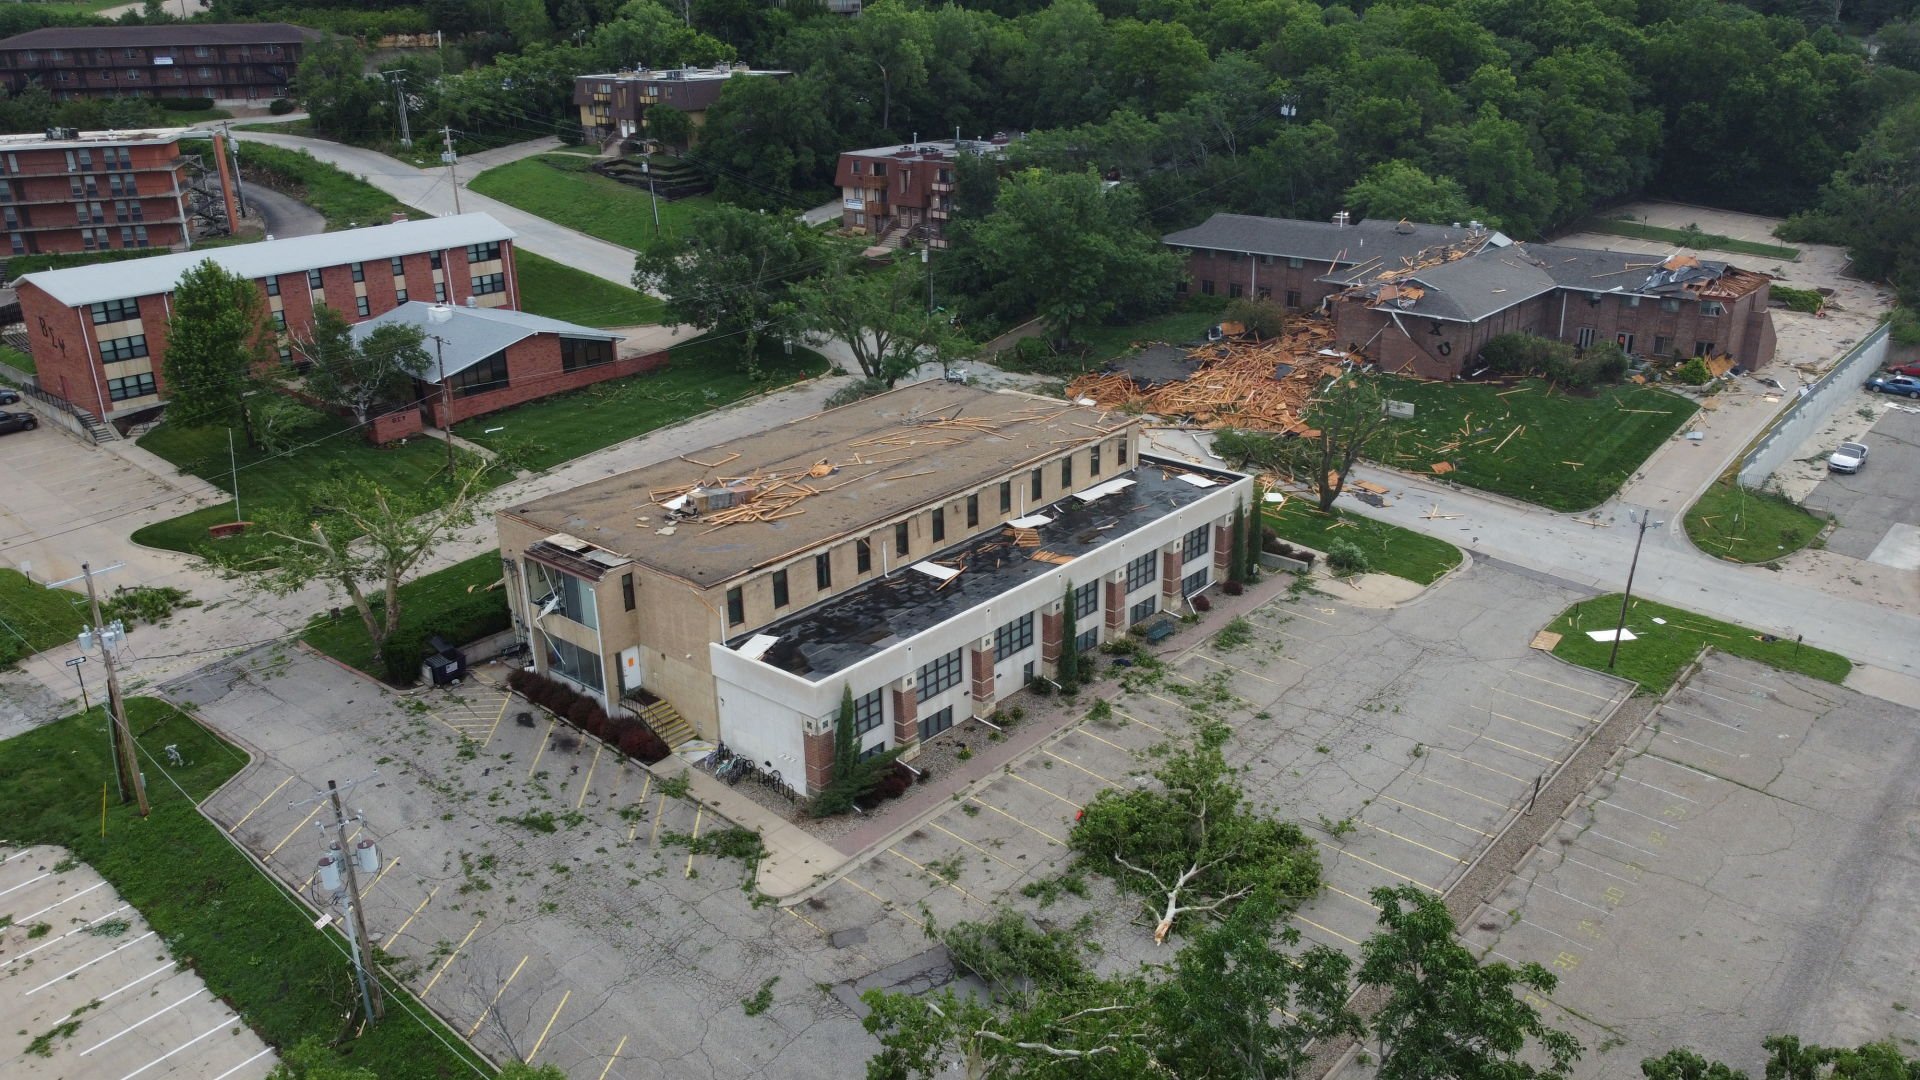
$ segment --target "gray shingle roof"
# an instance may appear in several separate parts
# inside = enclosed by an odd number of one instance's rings
[[[112,300],[170,292],[188,270],[209,259],[240,277],[255,279],[350,263],[384,260],[397,256],[514,239],[514,232],[484,212],[434,218],[124,261],[25,274],[19,281],[33,283],[67,306],[81,306]]]
[[[566,337],[618,342],[623,336],[598,329],[511,309],[466,307],[412,301],[352,327],[355,341],[361,341],[376,328],[387,325],[417,326],[430,336],[428,348],[440,354],[439,364],[430,366],[423,378],[435,382],[461,372],[500,351],[538,333],[551,333]],[[437,349],[431,339],[432,334],[442,338]]]
[[[1346,266],[1384,262],[1397,267],[1401,260],[1432,246],[1464,240],[1471,235],[1470,230],[1433,225],[1367,219],[1344,227],[1324,222],[1220,213],[1195,227],[1162,236],[1167,245],[1291,257]]]

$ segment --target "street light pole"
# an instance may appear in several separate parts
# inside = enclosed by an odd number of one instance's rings
[[[1638,559],[1647,529],[1651,526],[1660,527],[1664,522],[1652,522],[1650,512],[1643,512],[1635,515],[1638,526],[1638,531],[1625,588],[1623,592],[1620,610],[1607,666],[1609,670],[1614,669],[1620,645]]]

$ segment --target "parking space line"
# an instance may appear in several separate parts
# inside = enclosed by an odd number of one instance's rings
[[[970,892],[931,868],[890,847],[887,851],[944,884],[958,892],[964,897],[971,900],[990,910],[994,906]]]
[[[1542,883],[1536,878],[1529,881],[1529,888],[1538,888],[1554,894],[1576,904],[1604,914],[1610,913],[1608,909],[1585,902]],[[1605,871],[1595,870],[1605,875]],[[1577,862],[1576,865],[1586,865]],[[1628,880],[1621,877],[1623,881]],[[1606,876],[1616,876],[1610,874]]]
[[[1527,925],[1574,945],[1584,945],[1578,942],[1543,925],[1526,918],[1523,914],[1519,919],[1520,924]]]
[[[1713,677],[1722,677],[1742,682],[1755,686],[1772,693],[1778,691],[1778,685],[1762,682],[1746,678],[1728,671],[1715,669],[1704,674]]]
[[[184,1004],[208,992],[206,987],[202,986],[183,997],[140,1020],[125,1027],[107,1038],[80,1052],[80,1056],[85,1056]]]
[[[1452,724],[1445,725],[1454,730],[1474,736],[1475,740],[1487,742],[1503,748],[1511,752],[1536,759],[1554,765],[1560,764],[1558,759],[1521,748],[1517,746],[1492,737],[1482,732],[1475,732],[1470,729]]]
[[[156,931],[150,930],[138,937],[122,944],[107,953],[86,962],[66,973],[55,977],[24,993],[22,997],[30,996],[56,983],[64,980],[120,952],[156,935]]]
[[[1459,864],[1464,863],[1463,859],[1431,846],[1412,839],[1392,831],[1363,820],[1359,823],[1373,830],[1393,837],[1405,843],[1423,849]]]
[[[317,803],[307,816],[303,819],[271,849],[262,858],[263,862],[271,860],[279,850],[304,828],[318,813],[321,805]]]
[[[1097,779],[1110,786],[1118,786],[1118,782],[1093,771],[1069,759],[1063,757],[1047,749],[1041,750],[1045,755]]]
[[[647,770],[643,784],[643,790],[635,800],[634,805],[643,807],[645,799],[649,793],[653,774]],[[636,814],[631,821],[627,842],[631,843],[635,838],[640,815]]]
[[[557,722],[557,716],[550,716],[549,725],[546,732],[543,736],[528,771],[527,778],[532,779],[546,747],[551,740],[551,733]]]
[[[1294,913],[1289,916],[1301,923],[1314,928],[1357,947],[1361,942],[1298,914]]]
[[[942,832],[984,855],[1011,868],[1020,869],[1016,864],[1005,859],[990,850],[979,845],[940,825],[937,820],[927,822],[930,826]]]
[[[1373,867],[1394,877],[1418,886],[1437,895],[1441,894],[1439,890],[1419,880],[1393,870],[1385,866],[1340,848],[1334,847],[1322,841],[1315,841],[1321,846],[1352,859]]]
[[[249,819],[264,806],[288,784],[295,778],[291,773],[285,779],[264,797],[251,809],[226,830],[231,834],[236,832]]]
[[[1056,837],[991,804],[987,803],[975,796],[970,796],[968,800],[995,812],[1042,836],[1055,845],[1066,847],[1065,842]]]
[[[1657,858],[1660,853],[1633,845],[1596,829],[1589,829],[1589,834],[1626,848]]]
[[[605,1080],[623,1050],[628,1039],[628,1035],[622,1035],[620,1041],[601,1074],[599,1074],[598,1080]]]
[[[4,964],[0,964],[0,968],[10,966],[14,963],[81,933],[85,932],[95,925],[117,914],[130,908],[131,904],[124,903],[118,907],[99,917],[86,923],[79,927],[33,948],[7,959]]]
[[[482,749],[489,745],[512,702],[514,696],[511,691],[504,694],[500,709],[489,729],[486,739],[482,743]]]
[[[430,903],[440,886],[435,885],[417,907],[393,934],[386,941],[382,946],[383,950],[391,948],[394,943],[406,929],[417,915]]]
[[[513,971],[496,992],[466,1034],[467,1038],[471,1039],[483,1024],[486,1017],[493,1009],[522,969],[530,957],[529,953],[523,957]]]
[[[1512,723],[1535,730],[1565,741],[1574,741],[1574,737],[1543,726],[1524,721],[1496,711],[1489,710],[1491,716],[1506,720]]]
[[[1416,774],[1416,779],[1439,786],[1474,799],[1502,809],[1508,809],[1510,804],[1500,802],[1444,782],[1434,779],[1423,774]]]
[[[1583,726],[1592,722],[1593,718],[1590,714],[1569,709],[1517,693],[1496,685],[1490,689],[1527,701],[1545,708],[1560,712],[1580,720]]]
[[[1245,668],[1227,662],[1214,657],[1204,652],[1196,651],[1193,655],[1223,667],[1278,686],[1278,681]],[[1303,667],[1307,666],[1281,654],[1280,659],[1295,663]]]
[[[1060,795],[1022,776],[1016,771],[1009,770],[1006,775],[1073,807],[1078,811],[1084,808],[1083,804]]]
[[[1076,733],[1081,734],[1121,751],[1131,756],[1134,752],[1093,733],[1081,727],[1072,730]]]
[[[692,874],[694,854],[697,847],[698,835],[704,809],[704,804],[696,804],[696,817],[692,829],[684,877],[690,879]]]
[[[446,972],[464,947],[472,938],[485,918],[480,917],[459,944],[451,951],[442,965],[419,995],[423,1000]]]
[[[1175,701],[1157,693],[1149,692],[1147,696],[1151,697],[1180,710],[1187,710],[1189,706]],[[1170,673],[1197,685],[1198,681],[1179,672],[1169,669]]]
[[[268,1047],[256,1053],[239,1064],[213,1078],[213,1080],[223,1080],[261,1058],[273,1052],[273,1047]]]
[[[531,1065],[545,1041],[560,1013],[570,998],[571,990],[569,989],[563,993],[563,997],[550,1018],[548,1023],[526,1058],[527,1064]]]
[[[1437,750],[1438,753],[1473,767],[1496,774],[1519,783],[1531,783],[1528,779],[1500,770],[1447,750]]]
[[[20,884],[4,890],[0,890],[0,897],[3,897],[12,892],[17,891],[37,882],[52,876],[51,872],[44,872]]]
[[[236,1020],[224,1020],[221,1024],[184,1043],[126,1075],[120,1080],[130,1080],[203,1040],[236,1025]]]
[[[1310,622],[1329,627],[1335,627],[1334,623],[1305,614],[1303,610],[1294,609],[1289,611],[1289,616],[1300,618]],[[1334,613],[1332,609],[1321,609],[1323,613]]]
[[[1564,861],[1616,880],[1630,884],[1636,884],[1633,880],[1580,861],[1569,856],[1565,856]],[[1614,857],[1598,851],[1593,853],[1600,857],[1607,858]]]
[[[584,806],[584,800],[590,790],[591,779],[605,745],[604,741],[596,740],[594,754],[589,766],[589,770],[581,784],[580,793],[576,803],[576,811]]]
[[[1655,817],[1641,813],[1605,799],[1600,799],[1596,805],[1606,805],[1652,822],[1672,831],[1680,831],[1680,823],[1672,819]]]
[[[1674,760],[1666,758],[1656,753],[1649,751],[1639,755],[1641,759],[1657,761],[1693,774],[1704,779],[1727,783],[1723,778]]]
[[[1737,755],[1706,743],[1673,734],[1663,730],[1661,736],[1700,747],[1706,750],[1731,758],[1737,757]]]
[[[1115,708],[1114,712],[1129,721],[1147,727],[1157,733],[1166,734],[1164,729],[1130,714],[1123,710]]]
[[[913,917],[902,910],[894,902],[887,900],[855,881],[849,876],[843,875],[840,880],[864,893],[882,905],[883,909],[908,920],[924,930],[926,925],[923,921]]]
[[[1627,776],[1622,771],[1615,771],[1615,779],[1624,781],[1652,789],[1670,797],[1697,804],[1697,800],[1643,781]]]
[[[1690,683],[1684,691],[1726,702],[1737,707],[1741,707],[1756,712],[1760,711],[1758,707],[1702,689],[1699,685]]]
[[[177,969],[177,964],[171,961],[151,971],[130,981],[100,997],[99,1001],[104,1002],[117,994],[142,982],[161,972]]]
[[[820,926],[799,913],[793,907],[781,907],[780,910],[792,916],[824,937],[832,936]]]
[[[1670,703],[1664,707],[1663,711],[1702,720],[1742,734],[1749,734],[1748,730],[1739,726],[1726,723],[1705,715],[1678,708]]]
[[[657,841],[660,824],[664,814],[666,796],[663,791],[659,797],[652,827],[650,831],[650,848],[657,848]]]
[[[0,866],[12,861],[15,859],[23,857],[31,852],[33,847],[24,848],[12,855],[7,856],[4,860],[0,860]]]
[[[70,901],[86,895],[97,889],[105,886],[107,882],[103,880],[91,886],[43,908],[31,914],[15,920],[15,925],[29,925],[39,916]]]
[[[1531,679],[1552,685],[1603,701],[1610,700],[1612,693],[1603,694],[1588,690],[1535,675],[1517,668],[1510,668],[1507,673]]]
[[[1483,837],[1492,838],[1494,834],[1486,832],[1474,826],[1448,818],[1442,815],[1396,798],[1381,794],[1377,798],[1434,818],[1475,833]]]
[[[1376,912],[1380,911],[1379,907],[1367,899],[1334,886],[1323,882],[1323,887],[1329,891],[1354,901]]]
[[[396,855],[379,874],[362,891],[363,896],[371,892],[391,871],[400,861],[400,857]]]

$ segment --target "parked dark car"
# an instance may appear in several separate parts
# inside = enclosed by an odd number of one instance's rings
[[[19,403],[20,398],[19,393],[11,388],[4,387],[0,387],[0,405],[7,405]]]
[[[0,412],[0,435],[20,431],[36,429],[38,425],[38,419],[35,414],[24,412],[14,413]]]
[[[1866,390],[1876,392],[1902,395],[1912,398],[1920,398],[1920,377],[1898,375],[1871,379],[1866,384]]]

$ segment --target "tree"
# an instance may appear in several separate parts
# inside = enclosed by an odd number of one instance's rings
[[[1376,166],[1346,191],[1346,203],[1359,215],[1368,218],[1446,223],[1484,216],[1469,204],[1464,189],[1450,177],[1431,177],[1410,162],[1394,160]]]
[[[1229,580],[1239,584],[1245,584],[1247,577],[1247,547],[1246,524],[1249,516],[1244,504],[1236,502],[1231,530],[1229,567],[1228,572]]]
[[[1144,228],[1145,220],[1138,193],[1129,187],[1108,188],[1094,172],[1054,174],[1028,168],[1002,183],[994,210],[977,224],[972,237],[986,272],[998,283],[995,299],[1006,311],[1033,311],[1044,319],[1055,341],[1069,341],[1075,324],[1171,303],[1174,284],[1183,272],[1181,259]]]
[[[832,255],[825,272],[796,283],[791,292],[796,325],[820,340],[838,339],[848,345],[863,376],[881,381],[889,387],[927,361],[948,362],[964,354],[966,343],[955,335],[945,320],[928,311],[923,301],[919,269],[907,262],[869,271],[849,252]]]
[[[671,106],[662,104],[651,106],[645,113],[645,131],[648,137],[656,140],[666,149],[684,149],[689,145],[693,132],[692,122],[688,114]]]
[[[1874,128],[1828,185],[1821,204],[1827,220],[1854,260],[1853,270],[1864,278],[1889,280],[1900,293],[1903,304],[1920,303],[1920,184],[1914,183],[1920,163],[1920,99],[1905,104],[1892,111]]]
[[[1261,817],[1250,810],[1222,751],[1229,729],[1216,722],[1204,722],[1193,744],[1174,750],[1154,773],[1158,786],[1103,790],[1086,805],[1068,843],[1084,862],[1147,901],[1157,944],[1191,916],[1228,913],[1241,902],[1257,898],[1285,913],[1320,887],[1320,869],[1314,846],[1296,825]]]
[[[1557,983],[1553,974],[1534,962],[1516,968],[1503,963],[1481,965],[1457,938],[1451,915],[1439,898],[1413,885],[1372,890],[1383,930],[1362,943],[1357,985],[1386,995],[1373,1020],[1373,1036],[1380,1044],[1376,1075],[1382,1080],[1491,1080],[1564,1080],[1582,1048],[1571,1036],[1546,1025],[1535,1008],[1515,994],[1517,990],[1549,994]],[[1523,1058],[1531,1045],[1544,1055],[1548,1064],[1542,1068]]]
[[[1392,421],[1385,411],[1385,399],[1376,380],[1350,370],[1332,378],[1308,403],[1305,418],[1310,427],[1306,433],[1269,444],[1278,451],[1281,459],[1315,494],[1321,512],[1329,512],[1344,489],[1352,468],[1378,440],[1389,434]]]
[[[835,741],[834,746],[833,777],[837,782],[850,779],[858,760],[858,735],[856,731],[855,703],[850,686],[843,687],[843,695],[834,730]]]
[[[797,193],[816,189],[829,182],[840,148],[840,135],[831,125],[826,112],[823,84],[811,77],[795,76],[786,78],[736,78],[727,80],[699,132],[699,145],[687,158],[714,178],[718,196],[731,203],[757,209],[784,209],[797,201]]]
[[[816,233],[785,215],[762,214],[736,207],[720,206],[694,216],[682,237],[662,238],[639,254],[634,277],[635,288],[657,292],[666,299],[665,323],[740,335],[751,371],[760,338],[770,335],[787,336],[795,330],[790,292],[803,275],[818,266],[823,241]]]
[[[1073,582],[1069,580],[1065,586],[1061,626],[1061,641],[1055,681],[1063,692],[1071,693],[1078,689],[1081,677],[1081,660],[1077,642],[1078,634]]]
[[[1245,563],[1242,573],[1245,580],[1251,582],[1259,579],[1261,568],[1260,558],[1263,542],[1262,523],[1266,501],[1266,489],[1264,484],[1256,482],[1253,491],[1252,507],[1245,524],[1245,535],[1242,541]]]
[[[1676,1048],[1659,1057],[1644,1059],[1641,1064],[1642,1075],[1649,1080],[1748,1080],[1747,1074],[1718,1062],[1711,1062],[1688,1049]]]
[[[230,273],[209,259],[184,272],[174,290],[169,308],[167,348],[162,367],[169,399],[168,420],[187,428],[240,424],[250,446],[258,446],[249,410],[249,395],[258,389],[274,355],[272,333],[267,324],[258,287],[252,280]]]
[[[312,328],[305,339],[295,338],[292,344],[297,355],[311,364],[306,374],[305,390],[323,403],[350,410],[358,425],[367,423],[375,407],[410,398],[414,380],[426,373],[434,360],[423,344],[425,334],[419,327],[391,324],[377,326],[356,343],[353,328],[337,310],[325,304],[316,307]]]
[[[382,81],[365,75],[365,52],[349,37],[328,35],[305,49],[291,89],[308,113],[315,131],[351,137],[367,129],[382,130],[390,124],[390,94]]]
[[[253,530],[272,541],[271,550],[253,562],[241,556],[227,565],[234,570],[260,569],[256,584],[274,595],[288,595],[318,581],[347,595],[361,619],[377,662],[386,643],[399,627],[402,605],[398,587],[420,562],[475,519],[473,500],[485,471],[480,467],[453,478],[445,491],[390,491],[361,475],[327,480],[315,486],[298,507],[283,508],[257,518]],[[378,588],[383,610],[376,614],[368,587]],[[309,503],[326,509],[316,520],[304,508]]]
[[[333,1050],[319,1037],[310,1035],[282,1053],[280,1061],[269,1074],[268,1080],[380,1080],[371,1069],[344,1064]]]

